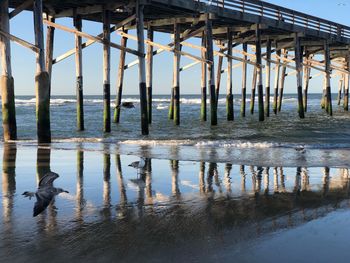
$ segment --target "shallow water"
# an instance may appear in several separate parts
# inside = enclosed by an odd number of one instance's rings
[[[138,156],[121,154],[114,145],[102,144],[93,148],[91,144],[71,144],[65,148],[61,144],[52,147],[21,144],[4,144],[1,151],[3,155],[1,188],[0,251],[0,262],[15,262],[61,262],[65,260],[91,262],[223,262],[293,262],[347,262],[350,253],[346,246],[349,233],[350,187],[348,166],[334,168],[330,167],[287,167],[245,166],[227,162],[181,161],[164,156],[160,159],[146,159],[146,167],[139,172],[128,166],[131,162],[140,160]],[[59,173],[60,177],[54,182],[55,186],[69,191],[58,196],[45,212],[36,217],[31,217],[35,200],[30,200],[21,195],[24,191],[35,191],[39,179],[50,170]],[[147,148],[142,151],[147,156]]]

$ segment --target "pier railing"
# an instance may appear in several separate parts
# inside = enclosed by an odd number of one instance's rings
[[[251,14],[291,24],[301,26],[305,28],[327,33],[334,35],[338,37],[350,38],[350,27],[330,21],[310,15],[290,9],[269,3],[261,1],[253,0],[199,0],[199,1],[208,5],[216,6],[245,13]]]

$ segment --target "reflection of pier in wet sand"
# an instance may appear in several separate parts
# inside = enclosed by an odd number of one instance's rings
[[[348,169],[296,167],[298,168],[242,166],[216,163],[194,162],[173,160],[168,161],[146,159],[146,165],[139,175],[127,165],[132,157],[117,154],[113,156],[106,150],[102,155],[101,174],[94,174],[94,183],[84,180],[85,176],[91,176],[90,172],[85,168],[87,156],[97,153],[84,152],[79,146],[76,153],[76,163],[72,163],[71,171],[76,169],[76,177],[71,178],[70,198],[74,201],[70,208],[58,207],[58,212],[52,206],[38,218],[37,228],[46,229],[47,235],[41,232],[41,238],[48,239],[53,238],[59,240],[60,246],[69,250],[69,254],[76,255],[91,245],[91,232],[95,239],[100,241],[94,245],[94,250],[113,247],[112,255],[130,256],[129,252],[147,253],[148,249],[155,245],[169,246],[183,244],[186,239],[200,240],[206,236],[234,235],[239,233],[241,239],[234,242],[256,238],[263,234],[286,228],[294,227],[326,215],[339,207],[347,207],[350,190]],[[17,212],[16,202],[21,202],[16,191],[16,184],[20,183],[16,176],[16,156],[18,151],[15,144],[5,144],[3,154],[2,192],[3,216],[2,221],[6,224],[1,228],[7,236],[15,235],[11,238],[16,240],[12,215]],[[50,148],[39,148],[37,154],[37,175],[39,179],[43,172],[50,170]],[[101,193],[97,193],[103,202],[99,204],[85,193],[85,188],[91,189],[95,183],[103,185]],[[57,218],[61,213],[66,213],[71,207],[74,219],[63,228]],[[67,187],[67,177],[61,173],[60,186]],[[48,247],[34,248],[34,253],[44,253]],[[80,249],[72,251],[69,242],[73,242],[75,249],[79,242]],[[28,247],[35,247],[34,241],[29,243]],[[167,179],[169,188],[162,186]],[[314,175],[318,174],[315,178],[310,175],[310,169]],[[2,246],[6,246],[2,237]]]

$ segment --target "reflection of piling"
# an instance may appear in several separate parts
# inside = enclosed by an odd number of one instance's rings
[[[327,195],[329,191],[330,177],[330,169],[329,167],[325,167],[323,171],[323,181],[322,179],[323,183],[323,195]]]
[[[123,178],[121,163],[120,155],[118,153],[116,156],[116,167],[117,179],[119,186],[120,198],[120,202],[121,206],[123,206],[127,204],[127,199],[126,190]]]
[[[209,163],[207,178],[207,187],[206,191],[209,193],[212,193],[213,191],[213,180],[217,166],[217,164],[215,163]]]
[[[294,192],[296,192],[296,193],[300,192],[301,177],[301,173],[302,169],[301,167],[297,167],[297,170],[295,178]]]
[[[79,148],[78,147],[77,154],[77,179],[76,192],[77,216],[80,220],[82,216],[82,213],[81,213],[83,209],[85,204],[84,195],[84,180],[83,176],[84,164],[84,151]]]
[[[172,194],[174,197],[178,197],[180,194],[179,186],[178,182],[179,166],[179,161],[177,160],[172,160],[171,162],[172,180]]]
[[[12,209],[14,204],[14,200],[13,200],[16,189],[15,171],[16,167],[16,161],[17,151],[16,144],[11,144],[5,143],[3,151],[3,162],[2,185],[2,192],[3,214],[4,222],[7,223],[11,221]]]
[[[281,191],[284,192],[286,191],[285,182],[285,177],[283,169],[283,167],[280,167],[280,179]]]
[[[146,160],[146,177],[145,182],[146,186],[146,198],[148,199],[148,203],[151,203],[152,201],[152,160],[148,158]]]
[[[205,162],[200,162],[199,180],[199,189],[200,193],[204,193],[206,192],[205,181]]]
[[[271,168],[267,167],[266,167],[264,171],[265,171],[264,176],[264,193],[267,194],[269,193],[269,169]]]
[[[111,176],[110,171],[111,165],[110,154],[108,153],[104,153],[103,158],[103,196],[104,206],[105,208],[109,208],[111,204],[111,195],[110,176]]]
[[[278,175],[277,167],[274,167],[273,173],[274,179],[274,191],[275,193],[279,192],[279,188]]]
[[[225,175],[224,180],[227,193],[231,193],[232,192],[231,185],[231,178],[230,176],[232,168],[232,164],[228,163],[225,166]]]
[[[306,168],[302,168],[301,173],[301,190],[304,191],[308,191],[310,187],[309,182],[310,184],[309,180],[309,177],[308,172]]]
[[[49,145],[40,145],[42,146],[38,146],[37,151],[37,168],[36,166],[37,172],[37,182],[39,182],[42,177],[47,173],[51,171],[50,167],[50,163],[51,149]]]
[[[246,177],[245,168],[242,164],[240,167],[241,181],[241,189],[242,193],[245,193],[246,191]]]

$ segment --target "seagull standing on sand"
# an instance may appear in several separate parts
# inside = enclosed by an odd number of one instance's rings
[[[63,192],[68,193],[68,191],[66,191],[61,188],[55,188],[53,185],[53,181],[59,177],[58,173],[50,172],[46,174],[45,174],[43,178],[39,181],[38,188],[36,192],[29,192],[27,191],[22,194],[30,199],[35,195],[36,199],[36,202],[34,206],[33,213],[33,217],[37,216],[39,214],[44,211],[53,200],[55,196]]]
[[[141,170],[145,168],[146,164],[146,162],[145,158],[141,157],[140,160],[141,161],[137,161],[133,162],[127,166],[129,166],[137,169],[137,173],[139,173],[140,168]]]

